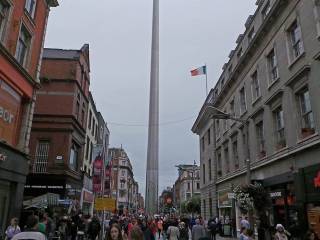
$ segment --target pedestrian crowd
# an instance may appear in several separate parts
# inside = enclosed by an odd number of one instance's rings
[[[81,212],[72,216],[63,216],[59,218],[50,218],[47,213],[29,216],[23,228],[21,229],[17,218],[13,218],[10,223],[5,232],[5,240],[44,240],[48,239],[57,240],[130,240],[216,240],[217,235],[223,236],[222,226],[221,222],[217,217],[213,218],[206,222],[200,217],[195,218],[168,216],[157,216],[152,218],[142,215],[112,215],[102,221],[98,216],[84,216]],[[241,228],[240,233],[239,240],[251,240],[255,239],[255,234],[251,227],[247,218],[243,218],[240,223]],[[275,233],[270,240],[288,240],[293,239],[288,231],[280,224],[276,224]],[[319,240],[317,234],[310,229],[306,234],[303,240]]]

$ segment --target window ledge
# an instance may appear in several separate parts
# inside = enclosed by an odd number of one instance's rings
[[[245,112],[240,113],[240,118],[244,116],[247,112],[247,110],[243,111]]]
[[[252,103],[252,105],[254,105],[261,99],[261,95],[257,97]]]
[[[269,91],[280,79],[280,77],[276,78],[275,80],[270,83],[270,80],[268,86],[269,87],[267,87]]]
[[[291,69],[299,60],[305,56],[305,51],[303,52],[297,57],[292,61],[289,63],[288,68]]]
[[[318,132],[315,132],[315,133],[304,138],[299,138],[299,141],[298,139],[297,144],[300,144],[305,142],[315,137],[319,136]]]
[[[29,12],[25,9],[24,10],[25,15],[33,26],[35,28],[36,25],[35,24],[34,17],[33,19]]]

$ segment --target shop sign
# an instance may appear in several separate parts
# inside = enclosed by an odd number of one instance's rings
[[[21,97],[18,92],[17,92],[10,86],[4,81],[0,79],[0,128],[2,128],[1,137],[2,138],[8,143],[12,145],[13,144],[16,137],[16,133],[18,124],[19,112],[20,114]]]
[[[282,196],[282,192],[280,191],[276,191],[278,192],[272,192],[271,191],[270,196],[272,199],[277,198],[281,198]]]
[[[7,155],[5,155],[1,153],[0,154],[0,162],[3,162],[7,160]]]
[[[316,177],[314,179],[314,187],[316,188],[320,188],[320,170],[319,170]]]
[[[116,203],[115,199],[111,198],[96,198],[95,201],[94,206],[95,210],[100,211],[114,211],[116,208]]]
[[[228,208],[232,207],[232,199],[228,197],[230,193],[228,192],[218,192],[218,207],[221,208]]]
[[[93,203],[94,199],[94,198],[93,194],[89,192],[84,190],[83,195],[83,201],[86,202]]]

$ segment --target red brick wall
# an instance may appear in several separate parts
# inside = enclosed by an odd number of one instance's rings
[[[38,0],[35,11],[34,19],[30,18],[25,11],[25,0],[13,0],[13,10],[6,29],[5,42],[5,46],[14,57],[15,55],[16,47],[19,35],[21,23],[23,22],[26,27],[32,35],[32,41],[30,53],[28,57],[27,62],[26,69],[30,75],[34,78],[36,77],[36,72],[42,46],[43,34],[45,28],[47,13],[48,15],[46,0]]]

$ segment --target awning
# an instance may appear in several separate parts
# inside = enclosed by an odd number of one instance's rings
[[[23,201],[23,203],[24,209],[35,208],[44,208],[50,206],[57,206],[59,202],[59,196],[58,194],[48,193],[31,199],[29,200]]]

